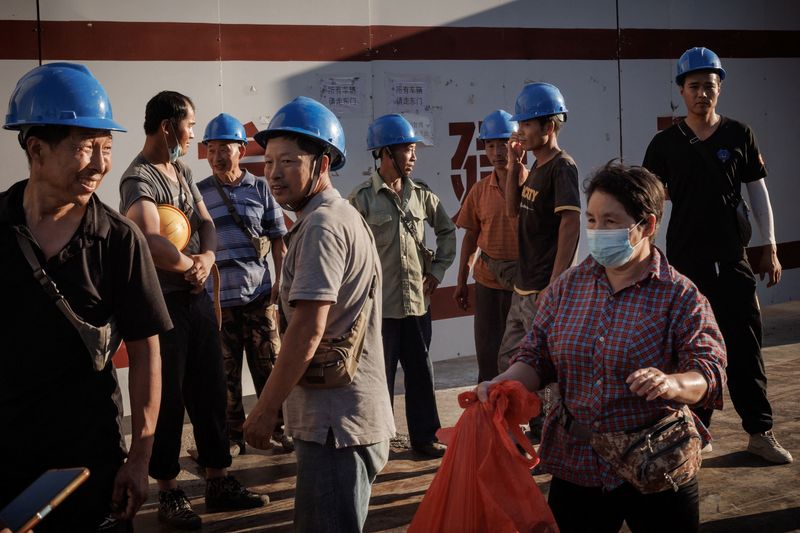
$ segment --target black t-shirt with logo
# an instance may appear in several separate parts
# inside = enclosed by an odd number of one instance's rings
[[[562,151],[551,160],[539,167],[535,163],[522,188],[518,223],[519,257],[515,288],[525,291],[542,290],[548,285],[552,273],[557,251],[559,229],[562,211],[569,210],[581,212],[577,165],[566,152]]]
[[[733,209],[725,204],[723,196],[732,190],[728,178],[737,192],[741,190],[741,184],[764,178],[767,174],[754,134],[746,124],[721,116],[720,122],[715,132],[706,140],[697,142],[698,147],[690,145],[689,140],[696,136],[685,122],[671,126],[654,137],[647,149],[643,165],[658,176],[666,186],[672,203],[672,211],[667,232],[667,253],[670,263],[682,273],[694,272],[706,265],[721,262],[739,261],[743,256],[743,247],[740,242]],[[710,158],[714,158],[727,177],[723,183],[720,172],[709,171]],[[712,157],[702,156],[698,148],[706,150]],[[681,127],[687,135],[682,134]]]

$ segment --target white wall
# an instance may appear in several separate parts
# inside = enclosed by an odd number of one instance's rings
[[[548,81],[560,87],[571,113],[559,143],[576,158],[582,176],[620,154],[630,163],[640,163],[646,146],[656,130],[656,116],[685,112],[673,80],[674,59],[622,60],[620,74],[616,60],[569,60],[422,61],[282,62],[228,61],[84,61],[110,93],[116,120],[128,127],[128,133],[115,135],[114,166],[98,193],[109,205],[118,206],[118,177],[143,144],[142,124],[146,100],[163,88],[190,94],[197,107],[196,137],[198,142],[208,120],[223,110],[263,128],[280,105],[300,94],[319,98],[319,81],[326,76],[358,76],[364,80],[365,99],[361,108],[341,117],[347,136],[348,164],[333,180],[344,195],[365,178],[372,163],[364,142],[367,125],[374,117],[388,111],[386,78],[399,75],[427,80],[434,125],[434,146],[419,148],[416,175],[429,183],[442,199],[449,213],[454,214],[460,205],[451,183],[450,162],[459,140],[448,133],[450,122],[476,122],[498,106],[513,111],[515,96],[526,81]],[[225,0],[108,2],[97,0],[40,0],[43,21],[132,21],[252,24],[386,25],[476,27],[584,28],[615,29],[617,14],[615,0],[590,1],[460,0],[394,2],[371,0],[268,2],[260,0]],[[799,193],[794,156],[800,143],[800,104],[795,94],[800,76],[800,58],[722,58],[728,73],[719,102],[719,111],[751,124],[758,136],[770,173],[769,181],[779,241],[800,241],[800,212],[793,205]],[[685,0],[619,0],[619,18],[622,28],[800,30],[800,6],[791,0],[759,2],[719,0],[700,2]],[[434,360],[473,353],[470,317],[436,321],[432,351]],[[0,190],[28,174],[25,160],[11,132],[0,134]],[[758,290],[763,303],[771,303],[800,298],[800,269],[787,271],[779,288]],[[38,62],[31,60],[0,60],[0,95],[10,95],[16,80]],[[27,0],[7,0],[0,4],[0,20],[35,20],[35,5]],[[208,174],[207,162],[198,159],[196,145],[186,159],[198,179]],[[449,269],[442,286],[455,284],[456,266]],[[136,35],[120,35],[136,46]],[[621,76],[622,106],[618,103]],[[468,153],[476,154],[474,141]],[[582,244],[579,257],[587,252]]]

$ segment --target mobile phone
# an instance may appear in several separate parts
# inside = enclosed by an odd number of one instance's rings
[[[87,468],[70,468],[68,469],[55,469],[46,471],[4,508],[0,512],[0,527],[10,528],[14,533],[22,533],[31,529],[43,519],[58,505],[89,477],[90,473]]]

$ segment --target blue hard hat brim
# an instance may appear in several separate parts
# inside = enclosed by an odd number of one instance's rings
[[[712,67],[704,66],[693,69],[687,70],[678,75],[676,75],[675,79],[676,83],[680,83],[681,79],[686,77],[690,73],[701,71],[709,71],[717,73],[721,81],[725,79],[726,75],[726,71],[721,67]]]
[[[510,138],[511,134],[509,133],[507,134],[500,134],[484,137],[479,135],[478,137],[479,139],[484,141],[493,140],[497,140],[501,139],[506,140]]]
[[[72,118],[70,119],[47,119],[40,121],[19,121],[4,124],[3,128],[9,130],[20,130],[26,127],[53,125],[75,127],[87,129],[106,130],[124,132],[128,130],[113,120],[102,118]]]
[[[424,141],[423,137],[417,135],[414,136],[403,140],[398,142],[394,142],[389,144],[384,144],[373,146],[368,146],[367,150],[370,151],[386,147],[407,144],[418,143]]]
[[[202,139],[202,144],[207,144],[208,142],[218,140],[233,141],[242,143],[247,146],[247,140],[233,135],[221,135],[217,136],[214,136]]]
[[[566,107],[561,111],[550,113],[526,113],[516,114],[512,115],[510,120],[517,122],[527,121],[535,118],[539,118],[553,116],[562,114],[566,116],[568,112]]]
[[[262,148],[266,148],[267,140],[276,136],[280,136],[281,132],[285,132],[298,134],[318,143],[323,143],[330,148],[334,155],[338,156],[334,162],[332,159],[331,170],[336,171],[340,169],[345,165],[346,159],[346,155],[332,144],[321,140],[308,134],[307,130],[300,128],[285,126],[257,132],[253,137],[254,141],[258,143]]]

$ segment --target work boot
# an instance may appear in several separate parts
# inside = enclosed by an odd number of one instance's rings
[[[268,496],[254,493],[243,487],[231,474],[224,477],[208,479],[206,483],[205,495],[206,509],[210,512],[249,509],[265,506],[264,505],[270,501]]]
[[[446,450],[445,446],[437,442],[431,442],[426,444],[420,445],[412,445],[412,449],[418,453],[430,457],[435,458],[439,458],[444,456]]]
[[[753,454],[761,457],[767,461],[776,464],[788,464],[793,462],[793,458],[789,452],[779,444],[772,430],[761,433],[751,434],[749,440],[747,451]]]
[[[274,432],[272,437],[276,442],[280,444],[284,452],[287,453],[294,451],[293,439],[281,431],[282,432]]]
[[[245,455],[246,451],[246,446],[243,440],[230,440],[230,454],[232,458],[238,457],[240,455]]]
[[[192,508],[190,503],[185,494],[181,489],[174,489],[165,491],[159,491],[158,520],[178,529],[199,529],[202,522],[200,516],[195,513]]]

